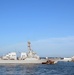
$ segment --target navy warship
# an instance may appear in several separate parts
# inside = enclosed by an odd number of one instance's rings
[[[41,64],[42,62],[46,62],[48,60],[46,56],[45,60],[44,58],[40,58],[37,54],[38,53],[36,53],[31,49],[31,45],[30,44],[32,43],[28,42],[28,52],[27,53],[25,52],[21,52],[21,55],[18,59],[17,56],[16,52],[12,52],[5,55],[0,58],[0,65],[1,63],[4,64],[8,63],[9,65],[9,63],[14,64],[12,63],[19,64],[24,64],[28,63]]]

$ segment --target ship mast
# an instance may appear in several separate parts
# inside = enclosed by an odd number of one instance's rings
[[[28,42],[28,50],[31,51],[32,51],[31,48],[31,44],[32,43]]]

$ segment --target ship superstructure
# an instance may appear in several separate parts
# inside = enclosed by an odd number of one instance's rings
[[[32,59],[37,60],[39,59],[39,56],[31,49],[31,45],[30,44],[32,43],[28,42],[28,51],[29,49],[28,53],[22,52],[21,54],[21,58],[19,59],[28,60],[26,59],[30,60],[28,59],[32,60],[30,59],[34,60]]]

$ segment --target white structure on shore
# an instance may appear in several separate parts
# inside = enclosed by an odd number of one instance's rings
[[[72,61],[72,58],[64,58],[63,61]]]

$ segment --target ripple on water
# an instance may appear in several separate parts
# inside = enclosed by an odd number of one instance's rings
[[[74,63],[70,62],[60,62],[54,65],[38,64],[24,64],[26,65],[23,64],[19,65],[15,64],[14,66],[14,64],[4,65],[0,65],[0,75],[74,75]]]

